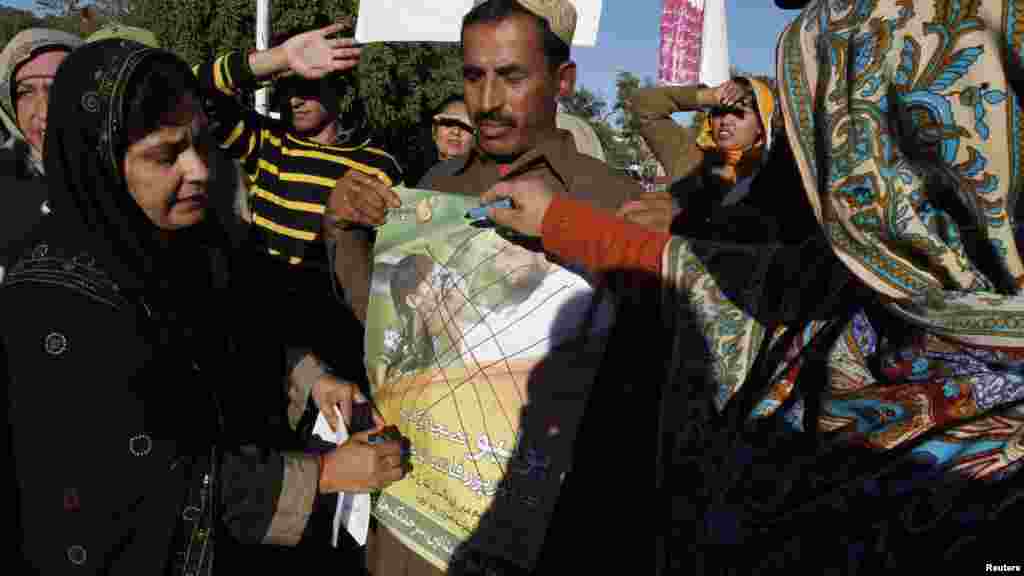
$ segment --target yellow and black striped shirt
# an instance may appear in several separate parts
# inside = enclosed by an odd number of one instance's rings
[[[231,52],[196,68],[213,137],[229,155],[240,160],[250,179],[250,201],[253,223],[261,234],[267,252],[290,263],[326,266],[326,262],[309,262],[323,259],[321,228],[327,200],[336,180],[352,169],[377,177],[390,186],[401,184],[402,172],[394,157],[366,142],[354,147],[329,146],[296,137],[283,122],[262,115],[241,105],[236,96],[259,87],[242,52]]]

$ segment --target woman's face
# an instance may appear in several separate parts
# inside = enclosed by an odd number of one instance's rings
[[[17,125],[35,154],[41,159],[47,123],[49,91],[58,67],[68,54],[66,50],[50,50],[37,55],[19,67],[15,76],[15,89],[14,93]]]
[[[723,111],[712,111],[711,120],[714,140],[720,148],[746,150],[750,148],[760,140],[762,135],[762,130],[752,92],[733,108]]]
[[[128,147],[124,159],[124,172],[128,191],[156,227],[166,231],[178,230],[199,223],[205,215],[207,200],[206,188],[208,179],[207,154],[203,137],[205,119],[200,111],[197,100],[191,95],[186,95],[173,110],[166,112],[159,128]]]
[[[435,120],[433,133],[434,139],[438,149],[440,158],[444,160],[464,155],[468,153],[472,138],[472,132],[460,124],[450,120]],[[465,102],[453,102],[443,109],[442,114],[458,115],[469,118]]]

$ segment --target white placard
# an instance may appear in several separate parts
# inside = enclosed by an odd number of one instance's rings
[[[355,38],[359,43],[382,42],[460,42],[462,18],[473,7],[473,0],[447,0],[431,2],[420,0],[373,0],[360,2]],[[602,8],[602,0],[571,0],[577,9],[578,16],[573,45],[584,46],[595,46]]]

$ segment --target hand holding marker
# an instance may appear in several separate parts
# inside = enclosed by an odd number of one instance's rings
[[[488,213],[491,208],[512,208],[513,204],[511,198],[503,198],[491,203],[482,205],[480,207],[469,210],[466,214],[466,218],[476,221],[481,220],[489,220]]]

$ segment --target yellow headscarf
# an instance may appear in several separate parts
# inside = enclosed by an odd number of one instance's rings
[[[697,139],[697,145],[702,151],[719,154],[723,161],[723,168],[720,178],[733,185],[739,177],[750,175],[759,164],[764,150],[770,149],[772,134],[772,120],[776,104],[771,88],[764,81],[745,77],[750,83],[763,129],[761,139],[749,150],[728,149],[720,148],[714,140],[710,114],[706,116]]]

